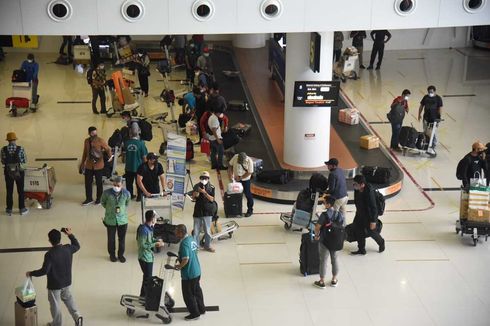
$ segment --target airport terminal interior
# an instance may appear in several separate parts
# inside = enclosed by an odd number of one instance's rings
[[[156,253],[152,275],[164,277],[165,288],[176,304],[167,311],[172,324],[219,325],[490,325],[490,244],[485,241],[490,229],[488,202],[474,229],[458,222],[469,215],[463,212],[461,181],[456,178],[457,162],[472,150],[472,143],[490,143],[490,26],[473,26],[470,19],[463,25],[435,28],[388,28],[391,37],[386,43],[382,65],[368,68],[373,44],[371,30],[366,29],[362,58],[352,46],[353,30],[343,29],[329,32],[267,33],[242,34],[218,32],[198,35],[191,33],[148,33],[123,31],[124,36],[100,32],[89,35],[66,35],[70,29],[29,35],[1,35],[0,97],[6,104],[0,119],[0,137],[14,132],[27,157],[26,183],[41,179],[48,183],[48,199],[38,200],[26,189],[27,214],[19,214],[16,187],[12,215],[5,213],[6,181],[0,182],[0,325],[45,325],[52,322],[45,276],[31,278],[36,292],[37,323],[20,323],[16,303],[16,288],[25,284],[26,272],[40,268],[49,245],[48,231],[69,226],[82,247],[73,255],[71,292],[86,325],[126,325],[163,324],[160,318],[123,305],[122,295],[138,296],[142,279],[136,238],[137,228],[142,222],[142,202],[130,200],[124,263],[109,261],[103,206],[94,204],[82,206],[85,197],[84,176],[78,173],[88,128],[94,126],[105,141],[127,124],[121,117],[122,110],[151,122],[153,137],[145,146],[158,155],[177,205],[159,214],[173,225],[184,224],[192,231],[194,204],[187,194],[208,170],[218,206],[219,224],[234,226],[231,232],[212,240],[213,253],[200,248],[198,256],[202,272],[200,281],[207,310],[198,320],[187,321],[179,271],[166,269],[167,251],[179,252],[179,243],[168,244]],[[366,255],[352,255],[358,248],[356,242],[346,242],[337,254],[339,267],[337,287],[328,286],[333,267],[327,262],[326,289],[315,287],[319,272],[306,275],[299,268],[301,237],[310,230],[286,223],[280,216],[291,213],[298,192],[308,186],[309,177],[316,171],[328,177],[328,168],[323,162],[335,157],[346,172],[348,196],[346,224],[352,224],[356,211],[352,178],[366,166],[388,167],[392,176],[377,187],[386,198],[382,232],[386,249],[382,253],[373,239],[366,239]],[[277,184],[259,179],[260,170],[253,175],[251,189],[255,200],[252,216],[225,216],[224,202],[230,179],[226,170],[214,169],[199,137],[189,124],[179,125],[183,96],[193,89],[186,70],[187,53],[191,43],[210,57],[209,86],[215,82],[226,101],[229,126],[243,124],[252,130],[239,136],[239,142],[225,151],[224,166],[233,154],[244,152],[263,161],[263,172],[290,170],[290,181]],[[443,102],[434,151],[429,148],[391,149],[392,127],[386,116],[394,99],[410,89],[403,125],[424,131],[418,115],[420,103],[431,84]],[[29,84],[27,107],[10,105],[7,99],[20,96],[11,76],[30,54],[39,65],[38,103],[34,106]],[[87,71],[103,62],[109,84],[104,90],[109,115],[92,113],[92,88],[87,82]],[[331,102],[295,104],[297,82],[311,80]],[[191,139],[194,157],[185,161],[181,176],[171,176],[176,144]],[[148,96],[137,92],[142,88],[132,62],[138,60],[138,53],[149,56]],[[104,183],[104,190],[112,187],[111,177],[125,175],[124,152],[118,151],[114,159],[116,165]],[[349,109],[357,115],[357,123],[339,121],[340,111]],[[46,163],[56,178],[28,178],[28,174],[38,174]],[[359,137],[369,135],[379,143],[368,149],[359,147]],[[490,24],[490,2],[481,1],[485,24]],[[62,304],[63,325],[73,325],[69,311]],[[343,37],[338,61],[333,55],[340,32]],[[129,94],[113,89],[121,79]],[[60,49],[61,44],[67,39],[81,43]],[[309,141],[324,146],[311,154]],[[173,90],[176,99],[169,100],[164,90]],[[318,121],[296,118],[305,113]],[[290,134],[300,135],[301,141],[293,142]],[[317,205],[318,215],[325,210],[322,204]],[[68,237],[62,234],[61,243],[69,243]],[[248,209],[243,196],[243,215]],[[292,69],[303,62],[305,68]],[[201,31],[192,24],[194,33]]]

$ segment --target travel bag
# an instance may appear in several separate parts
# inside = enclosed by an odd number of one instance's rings
[[[314,173],[310,178],[309,183],[309,187],[311,191],[315,193],[317,192],[321,192],[321,193],[326,191],[328,187],[328,182],[327,177],[320,173]]]
[[[21,69],[16,69],[18,70],[14,70],[12,75],[11,80],[13,82],[26,82],[27,80],[27,76],[25,71]]]
[[[160,277],[153,276],[147,283],[145,289],[145,310],[150,311],[158,311],[160,306],[160,302],[163,288],[163,281]]]
[[[240,142],[240,138],[237,134],[233,129],[232,129],[227,132],[222,134],[223,145],[225,150],[230,148],[234,146]]]
[[[304,189],[299,192],[295,204],[295,208],[299,210],[305,211],[309,213],[311,213],[313,209],[314,203],[314,196],[310,189]]]
[[[243,138],[244,137],[250,133],[252,126],[249,124],[239,122],[231,127],[231,131],[232,130],[239,136]]]
[[[256,174],[262,171],[263,169],[263,160],[259,158],[254,157],[250,157],[252,160],[254,168],[254,174]]]
[[[345,238],[345,229],[343,225],[339,223],[334,222],[327,226],[323,226],[321,231],[323,234],[323,244],[327,249],[337,251],[342,250]]]
[[[273,184],[285,184],[289,182],[292,178],[292,171],[288,170],[264,170],[256,174],[256,180],[260,182],[268,183]]]
[[[354,223],[351,223],[345,227],[345,241],[350,242],[348,243],[356,242],[357,240]],[[376,231],[379,233],[381,233],[383,226],[383,222],[379,219],[377,220]],[[368,236],[367,229],[365,229],[365,237],[367,237]]]
[[[368,183],[381,184],[387,184],[389,181],[391,174],[391,169],[389,168],[380,167],[376,166],[364,166],[363,168],[362,166],[361,174],[365,176],[365,178]]]
[[[243,193],[229,194],[225,192],[223,200],[224,200],[224,209],[226,218],[231,217],[241,217],[243,212],[242,211],[242,203]]]
[[[248,109],[248,104],[246,101],[242,100],[230,100],[228,103],[227,108],[228,110],[233,111],[247,111]]]
[[[319,253],[318,242],[312,238],[312,234],[309,232],[307,233],[303,233],[301,238],[300,253],[299,255],[300,271],[304,276],[311,275],[319,273]]]
[[[171,244],[175,244],[179,243],[180,240],[175,234],[176,225],[175,225],[168,223],[156,223],[154,226],[153,234],[155,238],[161,239],[165,243]]]
[[[6,99],[5,104],[6,108],[10,108],[10,107],[12,103],[12,107],[21,108],[29,108],[29,101],[27,98],[17,97],[10,97]]]
[[[417,139],[419,134],[415,128],[407,126],[403,126],[400,131],[399,138],[399,144],[404,147],[412,148],[416,148]]]
[[[187,138],[186,145],[186,161],[189,161],[193,159],[194,157],[194,145],[191,139]]]
[[[243,193],[243,185],[239,182],[231,182],[227,185],[227,189],[226,193],[229,194],[238,194]]]

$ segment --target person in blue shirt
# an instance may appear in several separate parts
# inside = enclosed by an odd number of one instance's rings
[[[196,106],[196,96],[200,95],[200,88],[198,87],[193,87],[193,91],[189,92],[184,95],[183,100],[182,113],[191,113],[195,112]]]
[[[34,55],[30,52],[27,57],[27,60],[24,60],[20,68],[26,72],[26,81],[31,83],[32,91],[32,103],[33,105],[37,105],[39,97],[37,93],[38,86],[39,80],[38,82],[39,65],[35,60]]]
[[[194,320],[198,319],[206,312],[203,297],[203,293],[200,286],[201,270],[197,254],[198,246],[193,237],[188,234],[186,226],[182,224],[176,226],[175,235],[181,240],[179,250],[179,263],[175,265],[175,269],[181,271],[183,299],[190,314],[185,317],[185,320]]]

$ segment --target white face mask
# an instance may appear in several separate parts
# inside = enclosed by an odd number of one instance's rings
[[[205,179],[203,180],[201,180],[201,182],[204,186],[208,184],[209,180]]]
[[[209,57],[210,54],[208,53],[203,53],[203,54],[205,57]]]
[[[122,187],[117,186],[113,186],[113,190],[117,193],[121,191]]]
[[[139,53],[138,56],[141,57],[144,55],[141,53]]]
[[[427,94],[431,97],[434,97],[435,95],[435,93],[434,92],[430,92]]]
[[[99,68],[100,69],[104,69],[104,65],[100,65]]]
[[[407,102],[409,100],[409,96],[405,96],[404,98]]]
[[[222,113],[217,116],[221,119],[224,117],[224,114]]]
[[[32,60],[26,60],[30,63],[32,63],[34,61]]]

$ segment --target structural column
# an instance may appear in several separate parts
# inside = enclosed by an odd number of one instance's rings
[[[265,47],[266,41],[269,34],[234,34],[233,37],[233,45],[234,47],[243,48],[260,48]]]
[[[287,33],[286,61],[285,101],[284,140],[284,162],[290,165],[303,168],[315,168],[324,166],[324,162],[329,159],[330,143],[330,123],[331,107],[293,107],[294,81],[332,81],[333,32],[321,32],[320,73],[314,73],[309,67],[310,51],[310,33]]]

